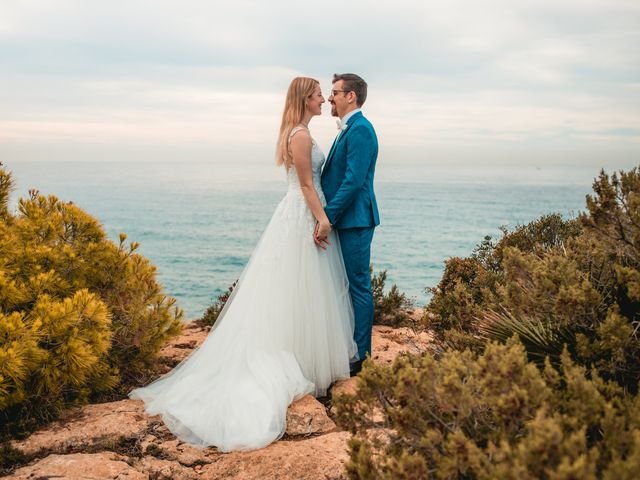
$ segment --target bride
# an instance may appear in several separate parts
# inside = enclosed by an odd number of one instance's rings
[[[326,203],[320,185],[320,174],[325,157],[309,133],[308,125],[313,116],[320,115],[324,99],[318,81],[300,76],[291,82],[287,94],[277,147],[276,162],[285,167],[289,190],[279,204],[214,327],[200,347],[165,376],[128,394],[131,398],[144,400],[147,414],[161,414],[166,425],[181,440],[200,446],[214,446],[223,451],[259,449],[281,437],[286,429],[286,411],[291,402],[307,394],[324,396],[334,380],[349,377],[349,362],[357,359],[357,349],[353,339],[353,313],[346,275],[337,235],[332,230],[323,208]],[[313,234],[317,224],[317,238],[326,238],[326,242],[316,245]]]

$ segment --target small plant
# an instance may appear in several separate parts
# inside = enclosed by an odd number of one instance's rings
[[[484,313],[483,317],[478,320],[477,327],[482,337],[488,340],[496,340],[504,344],[515,334],[525,347],[530,360],[535,362],[542,366],[547,356],[556,366],[564,349],[567,348],[575,354],[576,342],[574,333],[570,328],[536,318],[522,316],[516,317],[504,308],[501,313],[490,310]]]
[[[227,290],[227,291],[217,297],[213,304],[208,307],[200,321],[203,324],[211,327],[214,325],[232,293],[238,282],[237,279]]]
[[[370,267],[372,290],[374,301],[374,324],[379,325],[386,325],[396,327],[409,324],[411,323],[411,315],[407,312],[412,310],[414,304],[414,300],[408,297],[398,289],[397,285],[393,284],[388,293],[385,294],[384,290],[387,274],[386,270],[380,271],[377,276],[372,273],[372,267]]]

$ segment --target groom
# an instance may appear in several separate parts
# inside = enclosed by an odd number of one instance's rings
[[[357,74],[334,74],[332,91],[328,99],[332,116],[339,117],[338,125],[339,131],[323,167],[321,183],[327,202],[325,210],[331,224],[338,232],[349,284],[349,288],[355,315],[354,339],[357,345],[359,360],[351,365],[351,376],[358,374],[364,359],[371,354],[371,341],[374,307],[369,268],[372,240],[375,227],[380,223],[373,185],[373,181],[378,150],[377,138],[373,127],[360,110],[367,97],[367,83]],[[320,246],[327,240],[314,235],[314,241]]]

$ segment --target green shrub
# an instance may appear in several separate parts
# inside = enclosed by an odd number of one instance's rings
[[[409,355],[398,357],[390,368],[366,362],[359,379],[359,387],[355,396],[345,395],[335,399],[338,423],[354,435],[349,443],[350,455],[347,472],[350,479],[558,479],[635,478],[640,461],[640,398],[627,395],[616,383],[608,383],[572,361],[567,352],[562,355],[560,368],[554,368],[548,360],[542,370],[529,362],[524,348],[514,339],[503,345],[488,343],[482,354],[450,350],[437,359],[428,353],[421,357]]]
[[[15,431],[55,416],[69,405],[85,402],[97,395],[137,383],[140,376],[146,375],[157,351],[172,336],[181,330],[181,312],[175,305],[175,300],[165,296],[156,280],[156,271],[149,261],[135,252],[137,243],[125,246],[126,235],[120,234],[120,244],[116,245],[107,238],[101,225],[92,217],[71,203],[64,203],[53,196],[46,197],[32,190],[28,199],[19,199],[17,214],[11,214],[7,208],[8,195],[12,187],[11,173],[0,167],[0,424]]]
[[[506,232],[496,244],[486,237],[469,258],[451,258],[424,314],[424,323],[434,330],[439,355],[401,356],[389,368],[366,361],[356,395],[335,398],[339,424],[354,434],[350,444],[350,460],[346,471],[351,479],[633,479],[640,467],[640,396],[637,392],[640,375],[640,310],[640,171],[635,169],[608,177],[603,171],[594,183],[594,196],[587,196],[587,212],[568,222],[553,214]]]
[[[602,377],[613,380],[635,393],[640,376],[640,337],[637,332],[640,309],[640,174],[638,168],[610,176],[602,172],[594,184],[594,195],[586,197],[588,211],[575,220],[564,221],[557,215],[545,216],[510,233],[506,232],[497,244],[486,238],[470,258],[450,260],[424,316],[424,323],[434,330],[436,341],[442,350],[449,348],[482,350],[488,339],[504,341],[516,333],[527,348],[531,357],[540,360],[548,354],[555,362],[566,343],[574,360],[585,366],[597,368]]]
[[[481,349],[485,341],[478,329],[478,320],[486,311],[501,311],[504,304],[504,286],[507,282],[505,267],[505,262],[509,260],[509,253],[517,251],[529,253],[536,258],[543,257],[546,253],[564,249],[566,243],[581,233],[581,227],[576,220],[564,221],[559,214],[545,215],[537,220],[525,225],[518,225],[512,233],[503,228],[503,237],[496,243],[488,236],[478,245],[471,256],[467,258],[454,257],[445,262],[445,270],[438,285],[430,289],[433,295],[423,317],[424,323],[434,332],[437,345],[442,349],[451,348],[462,349],[466,348]]]
[[[441,349],[453,348],[458,349],[471,348],[475,350],[481,348],[483,343],[478,334],[476,324],[476,319],[485,308],[497,308],[496,290],[501,273],[488,270],[480,261],[474,258],[465,258],[453,257],[446,262],[445,270],[438,286],[430,289],[433,295],[425,311],[423,318],[426,327],[434,332],[434,339],[437,347]]]
[[[397,285],[393,285],[386,294],[384,290],[387,276],[387,270],[380,271],[377,276],[373,274],[372,268],[370,265],[370,271],[373,297],[374,301],[374,319],[373,323],[376,325],[386,325],[394,327],[409,325],[413,326],[409,312],[413,309],[414,300],[409,298],[398,289]]]
[[[201,323],[208,326],[213,326],[217,320],[219,316],[231,295],[239,280],[236,280],[227,290],[227,291],[217,297],[213,304],[210,305],[206,310],[203,316],[200,320]]]

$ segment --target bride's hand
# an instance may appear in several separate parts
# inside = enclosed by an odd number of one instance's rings
[[[331,226],[329,222],[317,222],[314,231],[313,237],[316,245],[321,248],[326,249],[330,243],[327,238],[331,230]]]
[[[318,227],[317,236],[321,239],[326,239],[331,231],[332,228],[330,223],[327,221],[320,221],[322,222],[318,222]]]

